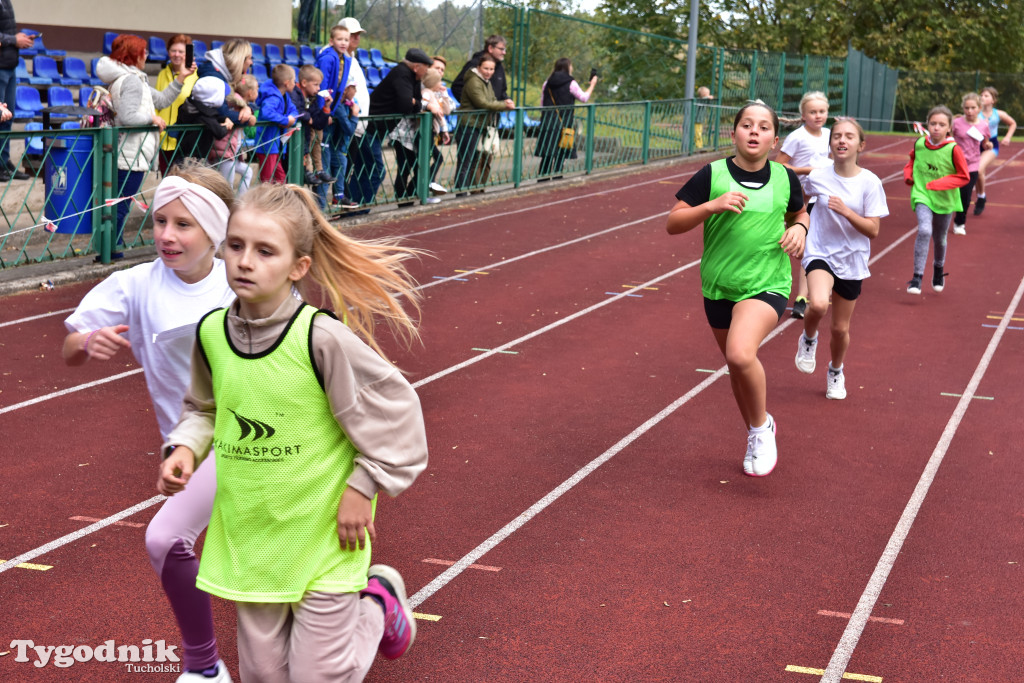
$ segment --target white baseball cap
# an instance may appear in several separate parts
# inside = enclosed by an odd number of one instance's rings
[[[349,29],[350,34],[360,33],[366,31],[361,26],[359,21],[353,17],[345,17],[338,23]]]

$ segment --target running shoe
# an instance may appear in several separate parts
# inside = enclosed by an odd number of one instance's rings
[[[325,168],[315,174],[319,180],[323,183],[328,184],[336,182],[336,178],[329,173]]]
[[[907,284],[907,293],[917,295],[921,294],[922,288],[921,290],[923,275],[915,273],[912,278]]]
[[[339,208],[346,210],[352,210],[357,209],[360,207],[359,203],[349,200],[343,196],[339,197],[335,196],[335,202]]]
[[[807,299],[803,297],[797,297],[793,305],[791,315],[792,318],[800,319],[804,318],[807,306]]]
[[[946,277],[950,273],[942,273],[942,266],[933,266],[935,269],[935,273],[932,277],[932,287],[936,292],[940,292],[946,288]]]
[[[360,593],[372,595],[383,603],[385,619],[384,632],[378,649],[381,655],[388,659],[396,659],[404,654],[414,642],[416,634],[416,626],[413,614],[407,600],[404,581],[398,571],[388,565],[374,565],[369,568],[368,586]]]
[[[813,339],[808,339],[802,332],[798,344],[798,348],[795,359],[795,363],[798,370],[806,374],[812,374],[816,367],[816,361],[815,356],[818,340],[817,336]]]
[[[744,473],[749,476],[761,477],[770,474],[776,466],[777,460],[777,451],[775,438],[776,430],[776,424],[773,418],[768,414],[768,427],[762,430],[748,432],[748,440],[747,453],[744,460]]]
[[[433,197],[430,197],[426,198],[425,203],[428,204],[435,204],[440,203],[441,199],[438,197],[431,196]]]
[[[977,216],[981,215],[984,209],[986,201],[986,197],[977,197],[976,200],[973,215]]]
[[[847,394],[845,386],[845,377],[842,370],[836,372],[829,368],[827,376],[826,399],[842,400],[846,398]]]
[[[176,679],[177,683],[233,683],[226,666],[222,660],[218,660],[217,664],[210,669],[201,672],[187,670]]]
[[[445,194],[449,191],[445,187],[436,182],[430,182],[429,187],[430,191],[435,194]]]
[[[309,186],[317,186],[322,184],[322,182],[318,175],[310,171],[306,171],[304,175],[305,184]]]
[[[958,235],[966,235],[965,224],[955,224],[954,222],[953,229],[953,234]]]

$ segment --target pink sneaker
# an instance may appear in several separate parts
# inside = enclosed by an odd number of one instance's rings
[[[384,602],[385,625],[384,632],[379,647],[380,654],[387,659],[395,659],[403,655],[414,642],[416,634],[416,624],[407,601],[404,582],[398,571],[388,565],[372,565],[368,572],[369,578],[367,586],[360,595],[372,595]]]

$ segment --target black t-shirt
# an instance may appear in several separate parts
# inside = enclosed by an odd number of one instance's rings
[[[677,199],[686,203],[692,207],[706,203],[710,200],[711,182],[712,173],[710,164],[701,168],[676,194]],[[762,169],[754,172],[746,171],[735,164],[732,157],[727,157],[726,165],[733,179],[738,183],[752,189],[759,189],[768,183],[770,179],[770,164],[766,163]],[[804,205],[802,188],[796,175],[791,169],[786,168],[790,185],[790,198],[787,208],[787,212],[795,212],[800,210]]]

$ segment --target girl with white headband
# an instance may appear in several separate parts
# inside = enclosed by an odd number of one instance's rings
[[[84,365],[90,358],[106,361],[129,349],[142,368],[163,439],[178,421],[190,376],[190,351],[198,321],[210,310],[228,305],[234,297],[227,283],[224,262],[214,255],[225,236],[234,192],[220,173],[198,162],[188,160],[174,167],[158,186],[152,204],[154,241],[159,259],[116,272],[92,289],[65,323],[69,333],[64,341],[63,356],[68,366]],[[178,620],[184,653],[182,681],[231,681],[230,676],[218,656],[209,596],[194,585],[199,566],[192,545],[209,522],[216,487],[215,458],[209,458],[193,477],[186,493],[170,498],[152,519],[146,534],[147,551]]]

